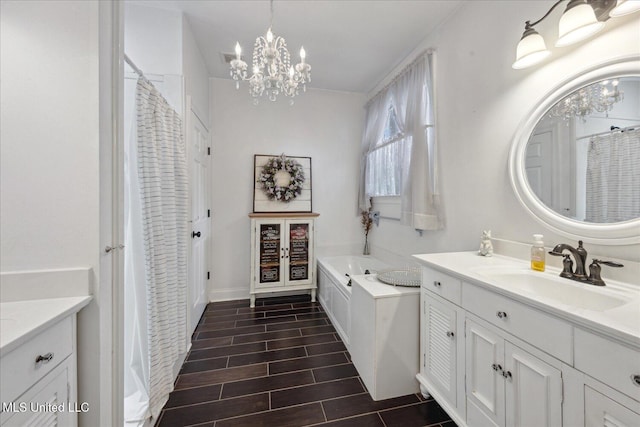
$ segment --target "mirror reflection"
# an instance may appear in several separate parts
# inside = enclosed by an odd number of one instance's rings
[[[626,221],[640,217],[640,75],[599,81],[575,91],[555,104],[536,125],[527,143],[525,164],[527,179],[530,187],[542,203],[559,214],[569,218],[590,223],[612,223]]]

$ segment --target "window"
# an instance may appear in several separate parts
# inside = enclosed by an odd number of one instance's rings
[[[406,149],[410,139],[405,137],[398,124],[394,106],[389,106],[387,113],[386,123],[382,136],[367,156],[367,170],[366,185],[367,193],[373,197],[382,196],[400,196],[402,189],[402,175],[401,160],[402,154]]]

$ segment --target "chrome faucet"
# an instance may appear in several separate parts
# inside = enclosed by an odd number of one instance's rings
[[[564,256],[563,269],[559,276],[598,286],[605,286],[605,282],[601,279],[601,269],[600,264],[612,267],[623,267],[623,265],[615,262],[592,259],[592,263],[589,266],[589,274],[587,277],[585,269],[587,258],[587,252],[583,245],[583,241],[579,240],[577,249],[565,243],[556,245],[549,254],[556,256]],[[573,263],[568,254],[563,254],[564,250],[569,251],[574,258],[576,266],[575,271],[573,269]]]

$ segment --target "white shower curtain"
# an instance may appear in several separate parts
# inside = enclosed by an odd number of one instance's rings
[[[186,351],[187,332],[186,319],[188,219],[187,209],[188,191],[186,158],[181,119],[154,86],[142,76],[136,83],[136,122],[125,155],[125,205],[127,209],[125,236],[127,252],[125,256],[125,381],[125,421],[137,423],[151,417],[156,418],[173,388],[173,370],[179,356]]]
[[[609,223],[629,220],[640,217],[640,129],[631,129],[623,132],[615,132],[608,135],[595,137],[590,142],[587,160],[586,199],[586,221],[597,223]]]

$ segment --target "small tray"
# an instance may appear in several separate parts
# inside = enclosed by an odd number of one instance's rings
[[[393,268],[384,270],[380,270],[377,274],[377,279],[382,282],[393,286],[414,287],[420,287],[422,282],[421,277],[421,267],[414,267],[412,268]]]

